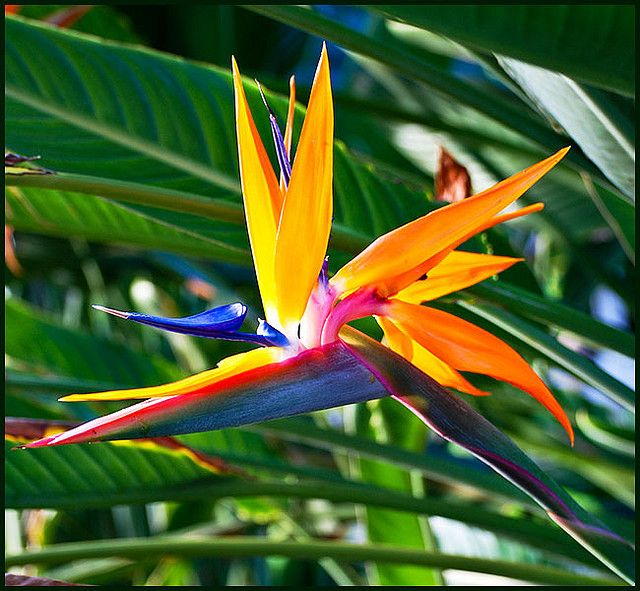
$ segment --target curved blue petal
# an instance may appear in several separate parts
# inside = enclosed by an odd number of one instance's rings
[[[124,312],[96,305],[92,307],[119,317],[173,332],[196,336],[214,338],[226,338],[227,333],[235,333],[241,327],[247,312],[246,306],[239,302],[214,308],[195,315],[179,318],[167,318],[132,312]]]
[[[250,333],[238,332],[247,314],[247,307],[243,304],[238,302],[218,307],[192,316],[177,318],[168,318],[133,312],[125,312],[98,305],[92,305],[95,309],[106,312],[115,316],[164,330],[193,336],[255,343],[264,346],[286,346],[290,343],[285,336],[261,319],[256,334]]]

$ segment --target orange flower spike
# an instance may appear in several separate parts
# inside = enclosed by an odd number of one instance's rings
[[[277,311],[274,268],[274,258],[277,228],[282,206],[282,195],[279,184],[257,130],[248,105],[236,61],[232,57],[233,79],[235,95],[236,121],[240,173],[245,213],[251,248],[260,292],[267,321],[273,326],[280,327]]]
[[[449,248],[453,248],[472,235],[493,225],[491,221],[499,212],[512,203],[559,162],[570,148],[565,148],[548,158],[476,195],[462,201],[443,207],[380,237],[361,253],[344,266],[330,281],[338,293],[347,293],[361,287],[375,287],[380,295],[389,297],[419,278],[425,271],[424,262]]]
[[[464,320],[442,311],[393,299],[387,303],[386,313],[401,330],[446,363],[458,370],[484,374],[509,383],[530,394],[552,413],[568,433],[572,444],[574,440],[573,429],[564,411],[547,387],[521,356],[508,345],[490,333]]]
[[[432,300],[466,288],[476,284],[508,268],[525,259],[489,255],[453,250],[443,260],[429,271],[427,279],[415,282],[399,292],[395,297],[406,302],[420,303]]]
[[[333,135],[334,120],[329,67],[327,52],[324,45],[314,80],[307,110],[292,168],[291,177],[284,201],[278,230],[275,257],[275,279],[278,311],[284,332],[290,337],[296,337],[299,323],[323,265],[329,237],[332,217]]]

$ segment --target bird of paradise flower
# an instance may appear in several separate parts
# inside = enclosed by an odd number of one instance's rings
[[[232,60],[240,175],[250,244],[265,315],[254,334],[240,331],[248,309],[238,302],[184,318],[165,318],[95,306],[113,315],[166,330],[196,336],[253,342],[261,347],[221,360],[216,368],[170,384],[143,388],[65,396],[66,401],[142,399],[146,401],[24,446],[31,448],[91,441],[181,434],[235,426],[389,396],[405,405],[441,436],[461,445],[532,496],[552,518],[622,577],[630,581],[628,544],[587,513],[495,427],[443,386],[474,395],[484,395],[459,372],[484,374],[513,385],[534,397],[561,423],[573,444],[574,434],[569,419],[545,384],[517,352],[492,334],[460,318],[422,304],[484,280],[522,260],[456,250],[465,240],[496,225],[543,209],[540,203],[507,213],[501,213],[563,158],[565,149],[474,196],[441,208],[383,235],[329,278],[326,254],[332,219],[333,143],[334,119],[327,50],[323,45],[293,163],[290,159],[296,90],[292,79],[288,115],[283,135],[270,108],[269,115],[280,170],[278,179],[254,123],[236,62]],[[383,345],[348,326],[347,322],[373,315],[385,333]]]

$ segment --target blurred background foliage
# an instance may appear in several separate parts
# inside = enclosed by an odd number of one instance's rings
[[[469,376],[492,396],[468,401],[511,437],[584,506],[628,539],[633,539],[634,491],[635,169],[634,8],[630,6],[533,7],[409,6],[97,6],[70,16],[68,6],[24,6],[6,23],[6,150],[41,157],[39,164],[70,176],[16,176],[7,178],[5,231],[6,415],[78,422],[117,407],[113,403],[56,403],[62,393],[156,384],[207,368],[245,345],[187,338],[117,321],[91,309],[90,303],[179,317],[238,299],[249,304],[251,323],[261,313],[240,207],[229,63],[234,54],[246,79],[259,78],[279,116],[285,114],[289,74],[296,74],[298,101],[305,105],[322,39],[329,43],[336,116],[336,217],[330,250],[332,271],[380,234],[439,205],[434,192],[439,150],[443,147],[467,170],[475,193],[566,145],[573,146],[566,160],[521,199],[521,203],[544,201],[544,211],[482,234],[464,249],[526,258],[497,278],[437,303],[509,341],[545,378],[577,427],[576,447],[570,450],[558,425],[532,400],[506,384]],[[96,550],[92,558],[70,552],[24,572],[72,582],[147,585],[204,585],[501,584],[498,574],[541,583],[551,576],[606,580],[612,574],[540,514],[520,492],[469,456],[435,436],[400,406],[385,400],[284,421],[178,438],[173,446],[112,443],[6,453],[7,551],[10,565],[28,564],[28,551],[76,541]],[[294,541],[308,553],[211,549],[196,558],[184,542],[239,536],[277,542]],[[394,565],[370,555],[351,556],[347,541],[375,550],[382,543],[408,551]],[[12,422],[7,429],[7,451],[26,434]],[[313,544],[324,540],[345,551],[329,558]],[[254,88],[246,88],[255,115],[264,112]],[[144,557],[133,548],[140,537],[149,539]],[[436,556],[433,563],[421,563],[410,551]],[[463,558],[457,563],[437,558],[436,550]],[[374,322],[361,321],[359,327],[377,337]],[[257,127],[268,137],[267,113]]]

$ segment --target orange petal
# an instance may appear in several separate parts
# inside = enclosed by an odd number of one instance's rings
[[[225,379],[252,369],[270,364],[279,361],[282,354],[282,349],[274,347],[256,349],[229,357],[221,360],[216,368],[202,372],[175,382],[158,386],[83,394],[75,394],[62,397],[61,401],[73,402],[78,401],[108,401],[142,399],[196,393],[212,385]]]
[[[383,329],[387,346],[408,360],[419,369],[443,386],[452,388],[476,396],[485,396],[491,394],[475,387],[457,371],[414,341],[397,327],[389,319],[381,317],[375,318]]]
[[[496,216],[489,221],[480,231],[483,231],[494,226],[529,214],[538,212],[544,209],[544,204],[539,202],[507,213]]]
[[[420,303],[432,300],[465,288],[484,280],[508,268],[514,264],[525,259],[489,255],[453,250],[443,260],[429,271],[427,279],[415,282],[399,292],[395,297],[404,301],[414,303]]]
[[[492,218],[503,209],[513,202],[561,160],[569,149],[565,148],[548,158],[472,197],[436,210],[380,237],[361,253],[344,266],[332,279],[332,283],[339,293],[348,293],[360,287],[376,287],[381,296],[390,296],[419,278],[425,271],[423,267],[425,262],[448,248],[453,248],[469,237],[493,224]]]
[[[458,370],[484,374],[509,383],[529,393],[552,413],[569,434],[572,444],[574,439],[572,427],[565,413],[548,388],[520,355],[505,343],[490,333],[464,320],[442,311],[404,302],[396,299],[388,301],[388,315],[404,332],[435,355]]]
[[[275,257],[275,274],[278,311],[285,334],[297,334],[297,326],[304,312],[308,299],[317,280],[324,260],[330,231],[332,212],[333,136],[334,119],[327,48],[323,46],[310,97],[308,107],[296,153],[289,185],[285,198],[278,230]]]
[[[259,136],[248,105],[236,61],[232,57],[233,79],[235,94],[236,124],[240,173],[246,219],[253,259],[267,322],[275,327],[279,327],[277,312],[274,269],[274,258],[277,228],[282,202],[282,196],[278,182],[267,154]]]
[[[398,276],[394,279],[395,287],[401,289],[399,286],[409,286],[436,267],[458,246],[473,236],[498,224],[518,218],[522,216],[542,210],[545,204],[537,203],[505,214],[492,217],[479,227],[476,227],[463,237],[453,242],[433,256],[426,260],[417,267],[405,273]],[[394,295],[389,292],[388,296]]]

